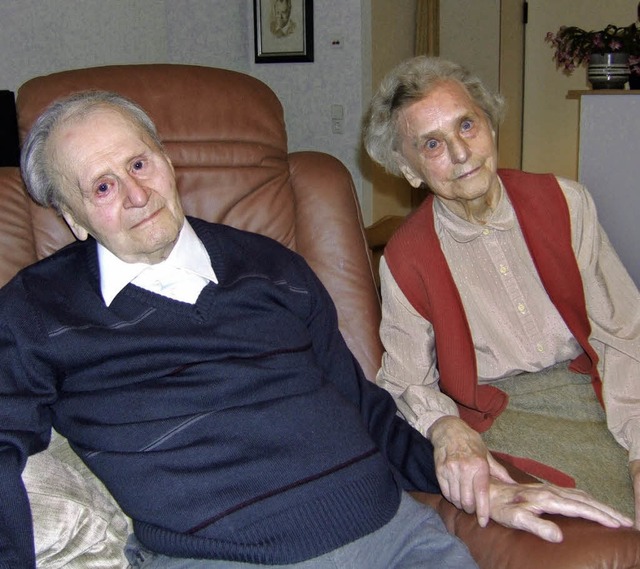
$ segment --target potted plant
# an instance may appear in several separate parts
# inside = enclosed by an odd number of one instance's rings
[[[629,85],[630,89],[640,89],[640,2],[638,2],[636,14],[637,13],[636,22],[627,27],[627,39],[628,47],[630,72]]]
[[[625,28],[626,32],[626,48],[629,55],[629,66],[630,70],[629,85],[630,89],[640,89],[640,29],[639,25],[640,21],[640,3],[639,6],[639,21]]]
[[[553,58],[558,68],[569,75],[578,67],[585,64],[589,65],[588,76],[594,88],[623,88],[629,76],[631,66],[633,73],[640,75],[640,33],[635,24],[625,27],[619,27],[609,23],[604,29],[596,31],[592,30],[588,31],[575,26],[561,26],[557,33],[548,32],[545,39],[555,49]]]

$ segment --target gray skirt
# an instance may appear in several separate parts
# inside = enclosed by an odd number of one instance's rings
[[[586,491],[602,502],[633,518],[634,514],[633,490],[628,470],[628,452],[617,443],[607,428],[605,414],[597,399],[589,377],[571,372],[567,368],[567,364],[563,363],[538,373],[526,373],[492,384],[509,394],[509,405],[489,430],[482,435],[489,449],[520,457],[526,457],[553,467],[574,478],[576,487]]]

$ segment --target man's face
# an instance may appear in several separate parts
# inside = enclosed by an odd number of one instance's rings
[[[117,110],[107,107],[96,109],[59,127],[50,140],[50,151],[54,167],[61,180],[63,201],[61,213],[78,239],[85,239],[90,235],[125,262],[157,263],[166,258],[174,246],[184,221],[184,214],[178,195],[173,167],[165,154],[138,126]]]
[[[289,19],[291,10],[291,6],[290,2],[282,0],[276,0],[275,7],[275,12],[276,20],[278,28],[284,27],[287,23]]]
[[[425,183],[439,198],[460,202],[484,200],[499,194],[499,183],[496,172],[497,166],[497,152],[495,142],[495,134],[484,112],[476,105],[462,85],[455,81],[447,81],[439,84],[422,99],[411,104],[398,113],[398,131],[400,139],[398,163],[407,180],[416,188]]]

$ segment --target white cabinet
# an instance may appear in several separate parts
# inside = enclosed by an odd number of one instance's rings
[[[580,122],[578,179],[589,189],[595,202],[601,223],[635,283],[640,287],[640,91],[590,91],[574,94],[580,98]]]

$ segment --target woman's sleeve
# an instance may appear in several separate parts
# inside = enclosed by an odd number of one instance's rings
[[[571,214],[572,242],[583,280],[587,310],[592,329],[590,340],[600,359],[598,366],[603,383],[603,393],[609,429],[620,444],[629,450],[630,460],[640,459],[640,293],[611,244],[604,230],[599,223],[594,202],[586,188],[580,184],[560,179],[560,183],[568,202]]]
[[[376,377],[376,383],[391,393],[396,400],[399,410],[408,422],[426,436],[429,427],[439,418],[446,415],[458,415],[457,406],[451,399],[440,391],[436,358],[434,333],[431,324],[420,315],[411,305],[395,281],[383,256],[380,263],[380,270],[382,305],[382,317],[380,334],[385,350],[382,361],[382,365]]]

